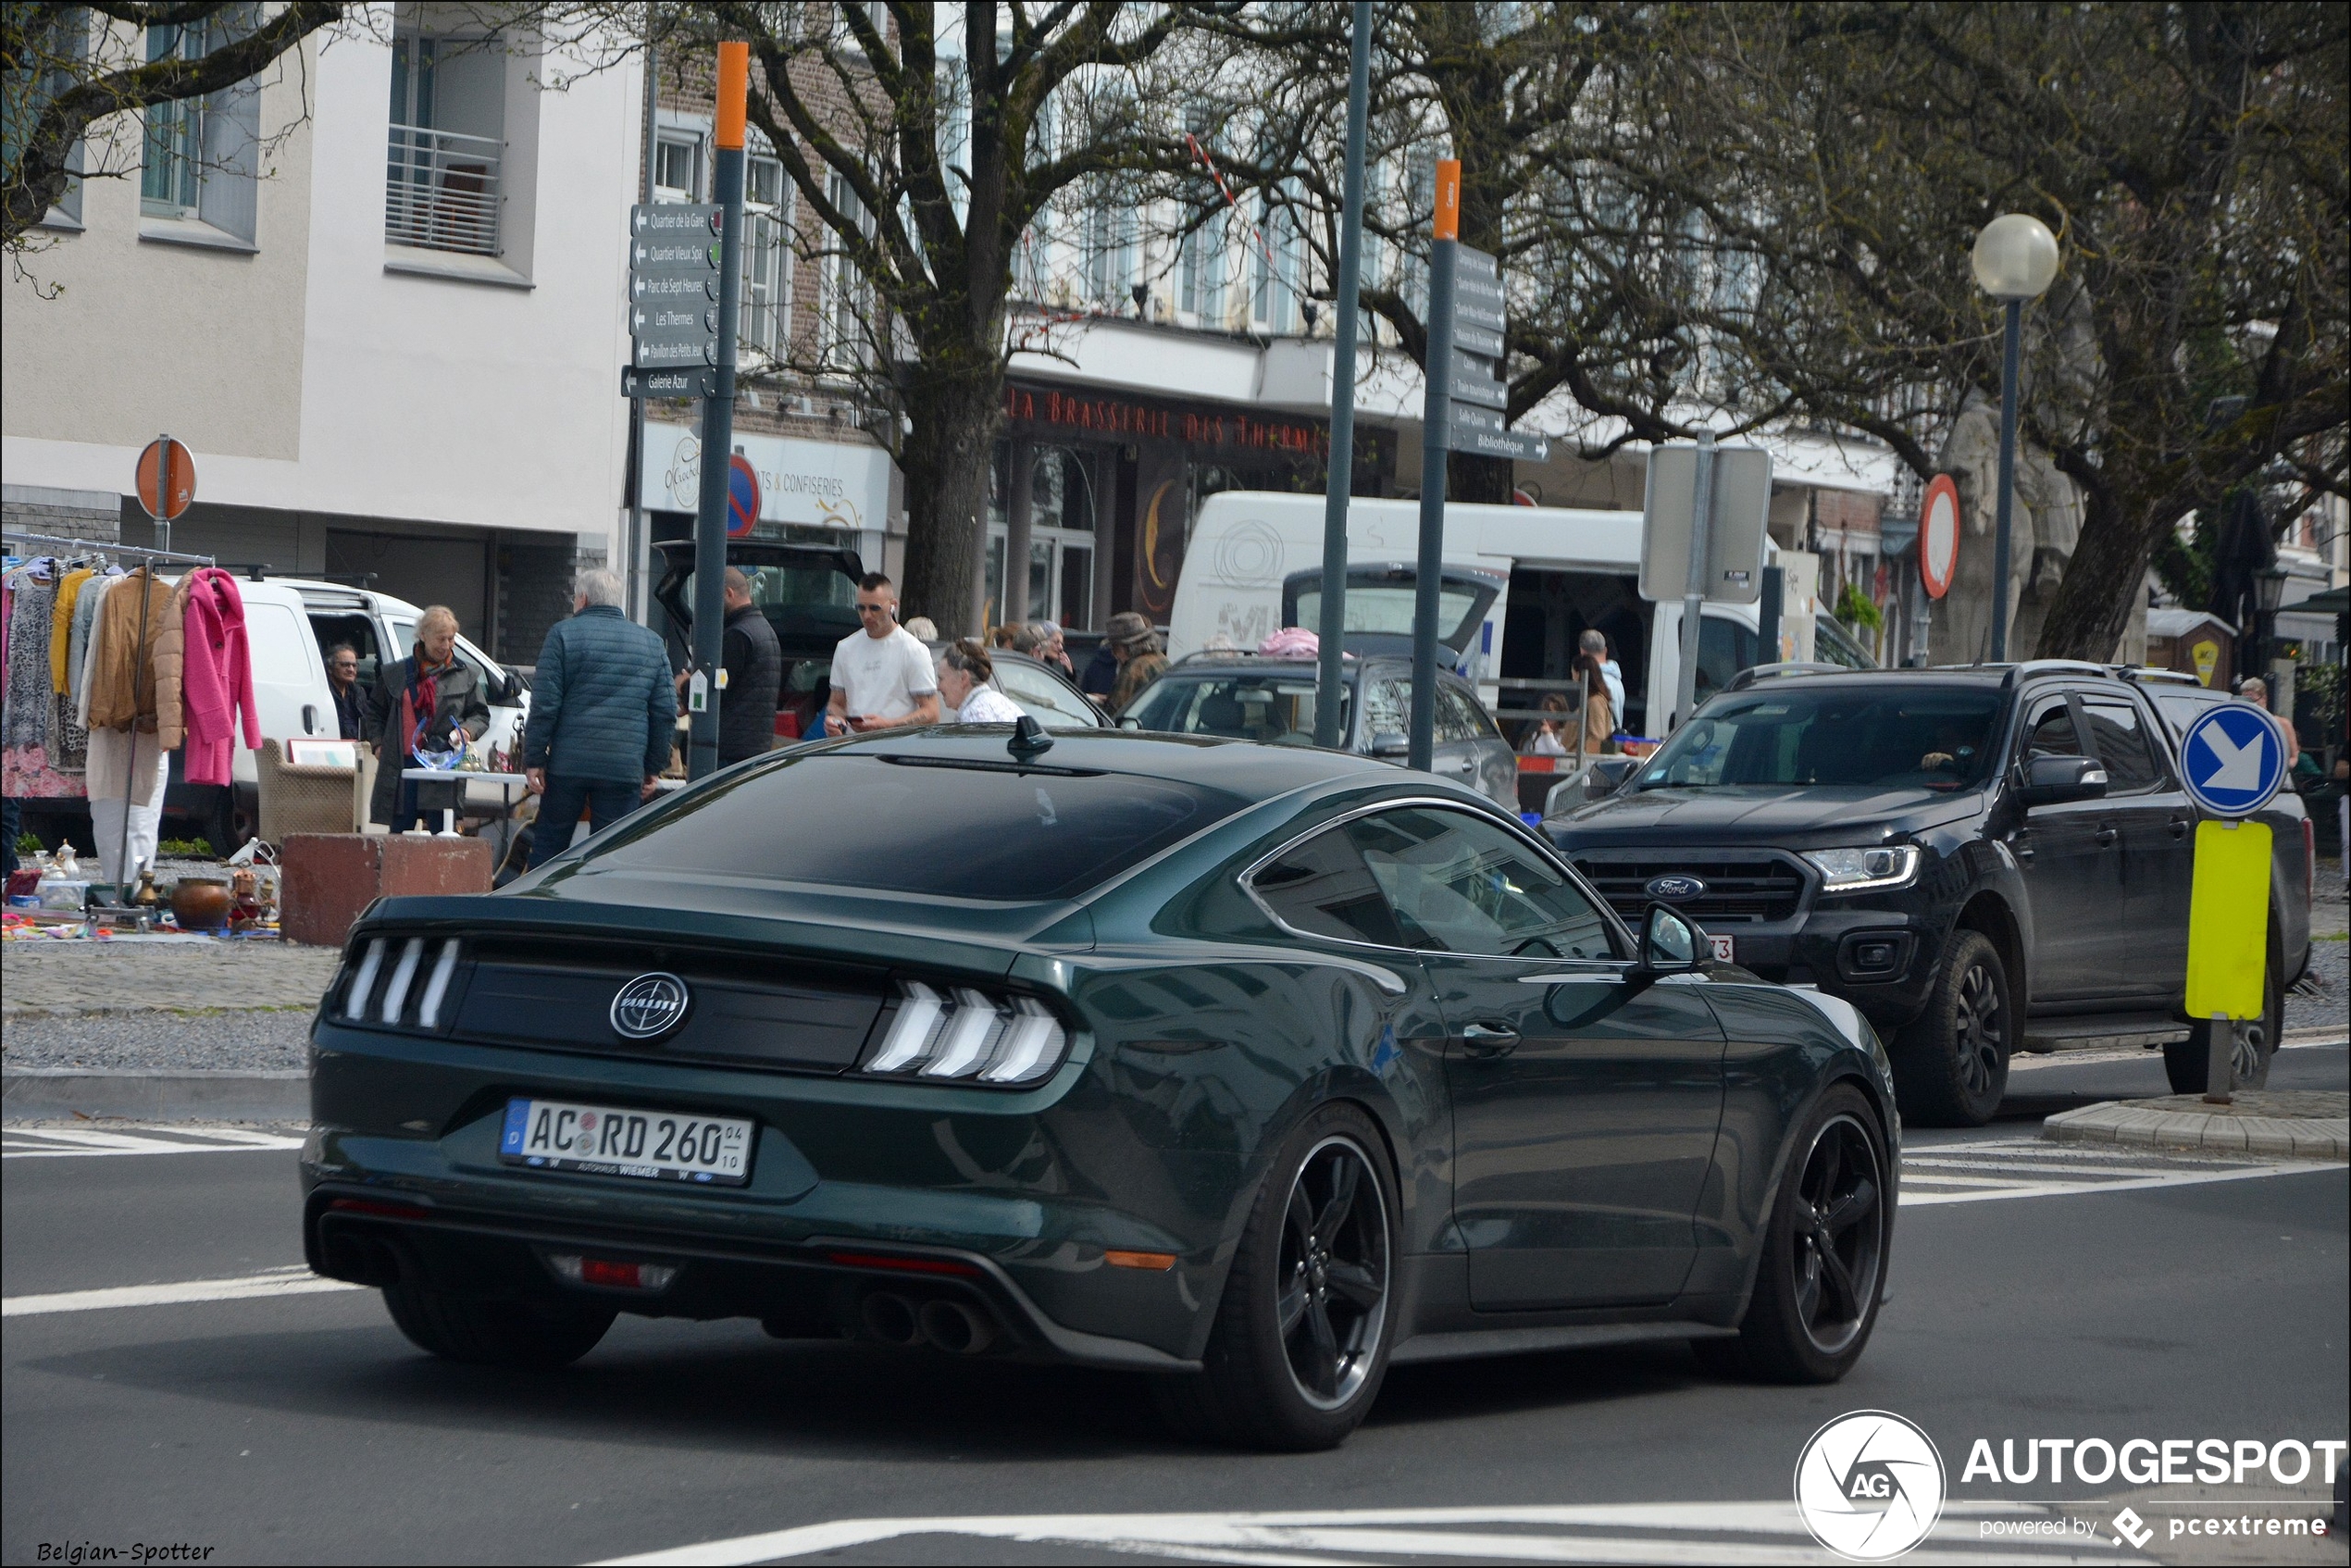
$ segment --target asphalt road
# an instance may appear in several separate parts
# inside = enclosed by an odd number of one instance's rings
[[[721,1541],[696,1561],[980,1562],[1822,1561],[1786,1505],[1797,1451],[1822,1422],[1860,1408],[1897,1412],[1930,1434],[1952,1492],[1938,1537],[1909,1561],[2346,1561],[2342,1543],[2170,1540],[2171,1517],[2314,1518],[2326,1487],[1998,1484],[1961,1473],[1977,1439],[2104,1438],[2343,1439],[2351,1410],[2351,1179],[2344,1169],[2138,1160],[2045,1171],[2052,1151],[2021,1119],[1972,1133],[1917,1134],[1894,1261],[1894,1297],[1857,1372],[1835,1388],[1761,1388],[1715,1382],[1677,1345],[1399,1369],[1364,1429],[1337,1453],[1269,1459],[1187,1446],[1163,1436],[1134,1379],[765,1339],[753,1325],[623,1322],[577,1369],[552,1376],[491,1374],[438,1363],[410,1350],[367,1291],[303,1292],[291,1148],[216,1148],[205,1134],[129,1134],[129,1145],[208,1145],[201,1151],[72,1152],[68,1140],[11,1127],[4,1192],[5,1370],[0,1372],[0,1559],[66,1562],[61,1547],[210,1546],[209,1561],[593,1561]],[[2162,1090],[2158,1063],[2059,1060],[2017,1074],[2026,1106]],[[2347,1057],[2341,1048],[2283,1052],[2272,1087],[2344,1089]],[[252,1293],[223,1300],[58,1295],[218,1279]],[[2080,1519],[2096,1536],[1985,1540],[1988,1525],[2046,1517]],[[2157,1528],[2140,1554],[2103,1533],[2125,1502]]]

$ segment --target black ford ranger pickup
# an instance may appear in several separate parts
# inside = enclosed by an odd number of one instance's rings
[[[1778,983],[1810,984],[1852,1002],[1888,1040],[1904,1116],[1922,1125],[1983,1125],[2000,1105],[2012,1052],[2128,1044],[2162,1049],[2175,1092],[2203,1089],[2209,1025],[2187,1018],[2183,998],[2196,806],[2177,779],[2178,739],[2199,711],[2224,695],[2136,670],[2045,660],[2012,666],[1819,673],[1769,666],[1742,674],[1611,794],[1544,821],[1545,829],[1618,910],[1634,918],[1653,900],[1675,904],[1715,939],[1716,955]],[[2300,799],[2283,792],[2259,814],[2274,831],[2265,1014],[2237,1051],[2236,1084],[2262,1085],[2282,1028],[2283,993],[2308,964],[2313,842]]]

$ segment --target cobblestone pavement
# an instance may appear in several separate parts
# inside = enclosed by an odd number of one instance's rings
[[[311,1010],[330,981],[340,959],[338,951],[270,941],[153,942],[116,939],[47,942],[14,941],[0,950],[0,1011],[11,1023],[29,1016],[81,1016],[162,1012],[191,1014],[278,1009]]]

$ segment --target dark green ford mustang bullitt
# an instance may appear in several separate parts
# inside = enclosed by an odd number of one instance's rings
[[[384,900],[360,923],[314,1028],[314,1129],[304,1153],[306,1253],[318,1273],[382,1288],[393,1320],[421,1348],[459,1361],[557,1365],[588,1352],[617,1314],[757,1317],[777,1337],[824,1336],[1151,1372],[1167,1410],[1190,1429],[1272,1448],[1336,1444],[1363,1417],[1391,1363],[1503,1351],[1684,1337],[1716,1368],[1785,1380],[1834,1380],[1858,1359],[1876,1315],[1890,1251],[1898,1129],[1884,1052],[1849,1006],[1704,964],[1705,938],[1661,904],[1631,933],[1545,844],[1478,795],[1378,762],[1311,750],[1112,731],[1039,738],[1024,727],[860,737],[741,764],[631,817],[498,895]]]

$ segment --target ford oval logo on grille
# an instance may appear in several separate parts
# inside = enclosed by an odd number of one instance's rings
[[[1667,875],[1653,878],[1646,884],[1645,891],[1653,898],[1668,901],[1677,901],[1696,897],[1706,892],[1706,884],[1697,877],[1680,875]]]
[[[684,1020],[689,1006],[689,991],[683,980],[671,973],[656,972],[639,976],[623,986],[615,996],[608,1014],[613,1027],[624,1039],[651,1040],[669,1032]]]

